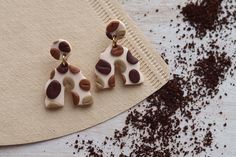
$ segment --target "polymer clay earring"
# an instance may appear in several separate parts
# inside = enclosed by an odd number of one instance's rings
[[[143,75],[140,71],[140,65],[138,59],[134,57],[131,53],[127,48],[117,44],[118,40],[122,39],[125,36],[126,32],[126,28],[123,22],[122,22],[118,20],[114,20],[109,23],[106,28],[106,34],[108,38],[112,40],[112,44],[109,45],[105,50],[105,51],[100,54],[100,58],[95,67],[96,81],[96,86],[100,89],[112,88],[115,87],[115,69],[117,69],[121,72],[122,79],[125,85],[137,85],[143,83],[144,79]]]
[[[56,108],[63,107],[64,105],[64,93],[65,89],[69,90],[72,96],[74,105],[89,105],[93,103],[93,100],[90,91],[90,81],[86,79],[82,73],[79,68],[76,67],[69,64],[68,64],[67,60],[71,51],[71,46],[68,41],[61,39],[60,39],[52,43],[52,45],[50,51],[51,55],[57,60],[61,60],[61,64],[55,69],[51,72],[50,77],[46,84],[45,91],[46,91],[46,95],[45,102],[46,108]]]

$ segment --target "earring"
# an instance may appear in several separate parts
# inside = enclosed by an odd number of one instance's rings
[[[112,40],[112,44],[109,45],[104,52],[101,53],[99,60],[96,65],[95,68],[96,80],[96,84],[99,89],[113,88],[115,85],[115,69],[119,70],[121,74],[122,78],[123,81],[125,85],[137,85],[143,83],[144,79],[143,75],[140,71],[140,65],[138,59],[134,57],[131,53],[127,48],[117,44],[118,40],[122,39],[125,36],[126,32],[126,28],[123,22],[116,20],[112,21],[107,25],[106,30],[106,34],[108,38]]]
[[[80,70],[80,69],[67,63],[67,60],[70,54],[71,50],[71,46],[68,41],[61,39],[60,39],[52,43],[52,45],[50,51],[51,55],[57,60],[61,60],[61,64],[55,69],[51,72],[50,77],[50,78],[46,84],[46,95],[45,102],[46,108],[56,108],[63,107],[64,105],[64,89],[69,90],[72,96],[74,105],[89,105],[93,103],[93,100],[90,91],[90,81],[86,79]]]

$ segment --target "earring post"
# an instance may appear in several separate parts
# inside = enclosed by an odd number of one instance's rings
[[[113,36],[112,40],[113,42],[113,47],[116,47],[117,45],[117,40],[116,36]]]
[[[67,59],[65,55],[63,55],[62,58],[62,64],[65,65],[66,65],[67,61]]]

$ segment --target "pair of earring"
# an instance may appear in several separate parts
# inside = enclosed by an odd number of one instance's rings
[[[64,106],[64,93],[65,89],[70,90],[72,97],[74,105],[84,106],[93,104],[93,99],[90,90],[91,84],[89,80],[83,75],[79,68],[69,64],[67,61],[71,51],[71,46],[68,41],[61,39],[57,41],[53,42],[50,52],[53,57],[58,60],[61,60],[61,64],[55,69],[50,73],[50,78],[46,84],[46,95],[45,102],[46,108],[58,108]],[[144,79],[142,74],[140,71],[140,67],[138,59],[134,57],[131,53],[127,48],[120,45],[116,42],[124,37],[126,33],[126,29],[125,25],[120,21],[116,20],[109,23],[106,28],[106,34],[108,38],[112,40],[112,44],[109,45],[104,52],[101,53],[99,60],[95,66],[96,82],[96,86],[100,89],[113,88],[115,85],[115,69],[119,70],[121,74],[123,81],[125,85],[137,85],[143,83]]]

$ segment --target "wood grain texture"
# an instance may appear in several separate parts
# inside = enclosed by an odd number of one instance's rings
[[[163,40],[161,36],[166,36],[166,39],[170,39],[179,44],[183,44],[176,39],[175,30],[169,27],[170,22],[179,12],[176,8],[176,6],[185,2],[184,0],[120,0],[124,8],[150,40],[157,50],[157,51],[161,52],[166,49],[170,59],[173,55],[169,50],[171,49],[171,45],[168,40]],[[230,83],[236,83],[236,78],[235,76],[226,80],[220,88],[220,93],[228,92],[228,96],[220,100],[216,99],[211,101],[211,103],[199,116],[199,120],[204,117],[208,117],[209,121],[217,121],[217,131],[215,134],[214,143],[218,143],[219,149],[212,152],[209,150],[208,155],[214,157],[224,156],[225,157],[236,157],[236,93],[236,88],[231,86]],[[67,141],[72,142],[76,139],[77,133],[61,138],[49,141],[29,145],[6,147],[0,148],[0,156],[3,157],[7,156],[10,157],[29,157],[33,156],[42,157],[62,157],[83,156],[83,154],[77,155],[79,154],[73,155],[73,148],[65,144]],[[115,128],[122,128],[127,112],[126,112],[104,123],[81,132],[79,137],[86,139],[92,139],[102,146],[101,142],[102,142],[105,136],[112,136]],[[217,113],[221,110],[224,114],[220,117]],[[170,67],[173,72],[175,69],[170,62]],[[227,128],[222,127],[226,120],[227,124]],[[236,48],[232,46],[231,52],[235,50]],[[236,30],[232,36],[236,37]],[[221,148],[226,144],[228,148]],[[119,154],[119,150],[115,150],[113,151]],[[158,13],[156,13],[156,9],[159,9]],[[162,45],[157,44],[162,41]],[[207,122],[204,118],[203,122]],[[223,151],[224,155],[220,155]],[[198,156],[206,156],[202,154]]]

